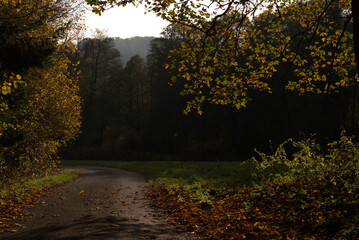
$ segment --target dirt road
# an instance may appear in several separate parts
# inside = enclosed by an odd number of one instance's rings
[[[166,222],[162,213],[149,207],[144,192],[147,186],[146,180],[143,176],[130,172],[118,169],[99,167],[78,166],[70,168],[79,170],[84,173],[78,181],[68,183],[58,189],[56,193],[42,199],[40,204],[31,210],[36,214],[34,216],[26,218],[17,229],[17,233],[0,233],[0,239],[23,240],[28,240],[32,239],[41,240],[65,240],[119,239],[123,240],[132,239],[170,239],[174,240],[179,239],[197,239],[193,234],[181,231]]]

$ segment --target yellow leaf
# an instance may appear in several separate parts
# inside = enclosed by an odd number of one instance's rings
[[[19,80],[23,79],[22,78],[19,74],[16,74],[16,78]]]
[[[82,195],[86,194],[85,193],[84,190],[81,190],[80,193]]]

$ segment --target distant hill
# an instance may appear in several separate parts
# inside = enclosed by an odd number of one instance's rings
[[[114,42],[114,47],[120,51],[122,63],[124,67],[125,66],[128,60],[133,56],[137,54],[142,58],[146,58],[147,54],[148,54],[151,40],[155,38],[156,37],[135,37],[131,38],[124,39],[118,38],[113,38]]]

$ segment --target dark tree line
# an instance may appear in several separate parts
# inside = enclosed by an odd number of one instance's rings
[[[254,154],[254,148],[269,152],[288,137],[300,138],[316,132],[323,144],[337,137],[342,129],[352,127],[352,118],[357,112],[350,96],[354,95],[354,86],[340,89],[337,93],[319,95],[312,93],[307,93],[301,96],[285,89],[286,84],[297,77],[288,63],[281,63],[276,74],[270,79],[272,86],[272,93],[260,92],[249,92],[252,100],[245,109],[238,110],[232,107],[205,104],[203,116],[192,113],[187,115],[183,114],[187,101],[186,97],[179,95],[186,81],[179,81],[170,86],[172,75],[166,68],[169,52],[186,40],[185,34],[173,27],[168,27],[160,38],[152,40],[149,53],[146,59],[134,55],[123,67],[119,52],[114,48],[112,39],[100,35],[92,39],[85,39],[79,45],[79,58],[83,75],[80,86],[84,107],[82,134],[76,143],[63,151],[66,158],[103,159],[140,159],[147,160],[151,159],[212,160],[245,160]],[[287,17],[286,29],[293,32],[300,26],[293,20]],[[297,48],[298,54],[305,55],[303,41],[300,49],[294,40],[291,47]],[[261,28],[261,22],[254,22],[251,27]],[[340,22],[342,18],[334,18]],[[238,61],[245,62],[245,58]],[[338,22],[339,27],[343,24]]]

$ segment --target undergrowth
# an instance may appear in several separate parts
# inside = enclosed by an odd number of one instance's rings
[[[194,231],[208,239],[359,239],[359,198],[359,180],[358,176],[359,166],[359,145],[354,136],[347,136],[344,131],[339,140],[331,143],[324,147],[317,144],[314,138],[305,139],[301,141],[288,140],[281,144],[273,155],[268,155],[258,152],[259,157],[248,160],[245,164],[256,165],[256,171],[252,171],[252,184],[223,185],[221,186],[200,180],[190,185],[180,185],[175,188],[167,188],[160,185],[154,185],[151,194],[154,206],[165,208],[173,217],[175,222],[180,223],[185,229]]]
[[[310,229],[312,233],[319,233],[325,236],[330,236],[336,239],[359,239],[358,225],[359,187],[359,145],[354,136],[347,136],[343,130],[339,140],[331,143],[324,147],[317,144],[314,138],[308,138],[297,142],[290,139],[279,146],[274,155],[267,155],[258,152],[260,157],[259,161],[254,158],[250,160],[256,163],[258,171],[256,174],[261,179],[261,183],[254,187],[259,190],[261,196],[275,196],[278,202],[287,202],[294,206],[292,210],[293,215],[289,220],[294,224],[298,220],[302,221],[302,225]],[[286,148],[289,144],[296,149],[295,153],[290,155],[286,153]],[[268,171],[268,169],[276,169],[279,167],[286,170],[280,171]]]

